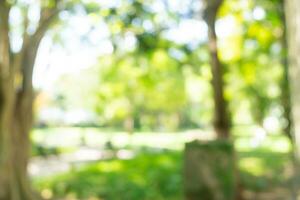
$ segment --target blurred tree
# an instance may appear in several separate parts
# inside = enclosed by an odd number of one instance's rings
[[[27,176],[27,165],[29,154],[29,132],[31,128],[33,116],[32,115],[32,106],[34,95],[32,80],[33,68],[39,45],[45,33],[51,24],[55,19],[59,10],[59,1],[45,1],[41,2],[40,17],[37,27],[33,33],[28,32],[30,22],[28,18],[28,7],[23,5],[18,5],[23,17],[22,26],[22,49],[16,53],[12,51],[12,45],[9,37],[11,33],[10,15],[11,11],[14,7],[16,2],[2,0],[0,3],[0,45],[1,87],[0,91],[1,101],[0,124],[1,122],[0,131],[1,142],[0,147],[0,187],[0,200],[25,200],[34,199],[31,192]]]
[[[283,8],[284,6],[284,1],[278,0],[274,1],[257,1],[252,6],[254,20],[248,22],[249,31],[246,35],[246,41],[250,39],[254,39],[259,43],[254,50],[259,59],[252,58],[252,61],[258,64],[260,68],[257,71],[256,77],[262,76],[262,78],[255,78],[260,81],[255,81],[251,84],[246,84],[249,86],[247,90],[250,96],[252,107],[251,111],[255,121],[262,127],[265,127],[264,123],[266,118],[272,115],[272,110],[280,108],[283,111],[275,117],[279,118],[282,126],[282,130],[291,140],[291,130],[292,122],[291,117],[290,90],[289,85],[286,38],[285,15]],[[258,57],[268,53],[268,64]],[[241,57],[242,62],[247,62],[246,56]],[[266,33],[263,33],[263,28]],[[263,40],[259,38],[266,38]],[[270,70],[272,67],[272,73]]]
[[[105,55],[100,59],[99,64],[100,83],[97,92],[99,101],[96,106],[97,111],[102,117],[102,122],[107,125],[122,126],[129,132],[133,132],[133,128],[138,129],[156,128],[161,130],[172,129],[176,129],[179,125],[179,119],[185,107],[186,99],[184,80],[182,72],[181,63],[172,55],[171,50],[177,50],[182,48],[169,40],[164,35],[164,31],[168,30],[176,24],[177,15],[170,11],[165,1],[158,1],[146,0],[144,1],[125,1],[112,8],[107,9],[106,12],[111,14],[104,15],[105,21],[110,30],[111,35],[110,38],[114,47],[114,51],[113,55]],[[163,7],[165,10],[158,14],[155,7]]]
[[[32,107],[35,94],[32,83],[33,71],[38,49],[43,38],[49,28],[57,19],[58,14],[62,11],[73,7],[74,3],[78,3],[79,1],[50,0],[36,1],[34,5],[29,1],[9,0],[0,0],[0,100],[0,191],[0,200],[30,200],[35,199],[31,190],[29,181],[27,175],[27,166],[30,149],[29,133],[32,125],[33,117]],[[21,41],[17,45],[15,41]],[[17,20],[15,15],[20,16]],[[33,15],[38,17],[32,17]]]
[[[289,69],[290,73],[289,73],[291,92],[292,108],[292,112],[294,123],[294,132],[293,136],[295,137],[296,148],[297,152],[297,156],[299,159],[300,151],[300,137],[299,139],[300,123],[299,119],[300,113],[299,103],[300,101],[300,89],[299,85],[300,65],[300,59],[299,55],[300,49],[300,37],[299,39],[300,33],[300,2],[296,0],[287,0],[285,7],[286,18],[287,30],[288,46],[289,62]]]
[[[287,36],[286,19],[284,7],[285,6],[285,2],[284,0],[280,0],[278,8],[280,17],[282,24],[283,30],[281,42],[282,52],[282,61],[283,73],[281,83],[281,92],[282,90],[281,99],[281,103],[284,109],[284,114],[285,122],[283,126],[284,135],[285,133],[294,144],[293,139],[294,137],[292,131],[293,122],[292,117],[292,113],[290,83],[289,72],[288,51]]]
[[[100,68],[100,83],[97,92],[99,101],[96,105],[97,110],[103,117],[103,122],[112,125],[121,125],[124,121],[128,131],[131,132],[133,128],[138,129],[149,127],[154,128],[162,127],[167,128],[172,124],[169,119],[164,123],[164,119],[173,118],[175,129],[179,124],[179,120],[176,125],[174,116],[180,114],[184,109],[186,101],[183,78],[179,64],[172,59],[164,49],[158,49],[153,51],[149,56],[141,55],[134,53],[125,54],[118,58],[114,54],[110,58],[112,62],[104,64],[108,57],[102,58],[99,64]]]
[[[213,95],[214,101],[214,126],[216,133],[219,138],[228,138],[230,134],[230,130],[229,129],[230,125],[230,121],[227,109],[227,104],[224,95],[224,89],[223,72],[224,70],[218,55],[217,38],[215,26],[216,19],[219,9],[223,2],[222,0],[215,0],[211,1],[204,1],[205,6],[204,15],[204,19],[208,26],[209,48],[210,54],[210,58],[212,78]]]
[[[276,132],[282,130],[286,133],[289,132],[290,122],[288,115],[289,111],[288,94],[287,81],[286,76],[287,72],[285,56],[286,50],[284,39],[284,25],[282,7],[282,1],[225,1],[220,11],[220,16],[219,25],[223,23],[230,27],[227,33],[219,32],[220,57],[225,65],[227,72],[225,77],[227,85],[225,93],[228,100],[232,115],[234,125],[249,123],[257,125],[266,131]],[[275,120],[271,126],[269,119]]]

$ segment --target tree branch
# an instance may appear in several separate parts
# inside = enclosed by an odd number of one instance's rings
[[[23,32],[22,36],[23,42],[22,47],[20,51],[16,53],[12,53],[12,59],[11,61],[12,65],[11,69],[14,74],[18,73],[20,70],[21,65],[25,47],[28,45],[29,40],[29,36],[27,32],[27,31],[29,24],[29,20],[27,15],[28,13],[28,7],[25,7],[22,13],[23,17]]]
[[[209,25],[214,24],[214,23],[216,19],[217,13],[219,9],[223,2],[223,0],[205,0],[204,3],[204,15],[203,17],[207,24]]]
[[[10,55],[9,30],[9,17],[10,7],[6,2],[5,0],[0,0],[0,68],[1,72],[0,76],[5,77],[10,74],[9,73]]]
[[[40,21],[36,31],[33,35],[32,38],[36,38],[37,39],[43,37],[45,33],[53,22],[57,16],[60,11],[60,9],[56,8],[52,9],[42,9]]]
[[[40,43],[46,32],[49,28],[50,26],[55,20],[58,14],[61,10],[60,8],[59,10],[59,4],[60,0],[56,0],[55,2],[55,6],[50,8],[45,8],[41,9],[41,12],[39,24],[34,34],[30,36],[28,36],[28,42],[23,46],[22,51],[22,72],[23,80],[22,87],[24,91],[32,91],[32,80],[34,65],[37,53]]]

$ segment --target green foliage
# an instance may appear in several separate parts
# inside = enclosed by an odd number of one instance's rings
[[[134,54],[130,54],[115,58],[115,56],[107,57],[101,59],[99,64],[100,70],[100,79],[99,88],[96,93],[98,94],[99,102],[96,106],[99,112],[107,123],[121,121],[129,117],[136,118],[150,117],[159,114],[169,116],[182,112],[186,102],[183,78],[178,63],[172,58],[168,54],[164,49],[158,49],[150,53],[145,59],[144,55]],[[145,126],[150,125],[140,122]]]
[[[241,123],[240,116],[245,114],[245,109],[248,110],[253,122],[262,126],[265,119],[270,116],[274,116],[280,118],[282,114],[274,114],[274,110],[281,109],[280,101],[281,93],[281,82],[284,77],[283,68],[282,57],[285,50],[282,44],[284,37],[283,33],[284,25],[282,19],[282,4],[277,1],[226,1],[221,10],[220,15],[221,20],[224,20],[232,26],[232,30],[230,34],[220,36],[220,45],[221,57],[227,65],[227,96],[230,100],[231,105],[234,117],[236,123]]]
[[[179,42],[184,36],[179,35],[176,39],[171,39],[167,36],[169,32],[176,32],[181,23],[191,20],[198,20],[197,16],[201,11],[198,6],[193,6],[195,2],[188,0],[173,4],[167,1],[143,0],[112,2],[82,1],[62,1],[68,13],[87,17],[91,22],[91,28],[104,28],[108,32],[105,38],[112,46],[113,51],[99,57],[99,61],[90,72],[62,78],[56,83],[60,88],[55,96],[64,97],[64,101],[54,103],[68,108],[79,107],[96,111],[100,117],[99,121],[102,125],[123,127],[125,121],[134,121],[134,129],[150,129],[173,130],[180,128],[203,127],[207,126],[211,121],[213,108],[210,82],[211,78],[208,49],[205,41]],[[286,51],[282,43],[284,35],[282,1],[250,1],[229,0],[224,2],[218,16],[218,25],[224,30],[218,30],[218,44],[220,57],[225,69],[224,77],[226,85],[225,97],[229,101],[234,124],[243,123],[254,123],[263,126],[267,117],[274,117],[282,121],[283,115],[281,103],[281,86],[284,81],[284,72],[282,64]],[[64,13],[64,17],[60,16],[61,24],[55,28],[64,29],[72,15]],[[62,31],[55,30],[50,34],[58,41],[65,42],[59,35]],[[19,33],[22,26],[13,23],[15,32]],[[26,5],[17,4],[16,9],[25,10]],[[89,35],[84,35],[82,40],[88,40]],[[76,98],[81,95],[87,98]],[[44,1],[49,4],[54,1]],[[74,89],[75,84],[80,87]]]

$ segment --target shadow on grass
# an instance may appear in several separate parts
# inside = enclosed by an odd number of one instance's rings
[[[291,163],[291,157],[290,153],[283,153],[271,151],[269,148],[257,148],[250,151],[244,152],[239,152],[238,154],[239,158],[239,162],[240,176],[242,183],[246,189],[258,192],[265,190],[270,190],[276,187],[285,187],[286,181],[290,178],[286,176],[285,170],[287,169],[287,165]]]

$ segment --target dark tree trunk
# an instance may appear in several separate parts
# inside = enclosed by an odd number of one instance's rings
[[[224,0],[206,0],[206,6],[204,14],[204,20],[206,21],[208,28],[208,32],[210,59],[211,64],[212,82],[213,93],[214,107],[214,128],[218,137],[221,138],[229,138],[230,132],[229,134],[230,122],[229,117],[227,111],[227,103],[224,97],[224,90],[223,71],[223,67],[220,61],[218,54],[217,41],[217,37],[215,27],[216,16],[219,8]]]
[[[284,10],[284,1],[282,1],[281,4],[280,8],[281,18],[283,26],[283,32],[281,44],[282,48],[282,62],[281,60],[283,67],[283,76],[281,82],[281,92],[282,90],[281,99],[281,103],[284,110],[283,117],[285,118],[286,122],[283,128],[284,133],[292,142],[293,144],[292,125],[293,123],[291,113],[292,115],[291,100],[290,87],[289,72],[288,59],[287,50],[288,46],[287,44],[286,23],[286,18]]]
[[[223,68],[218,56],[217,43],[217,38],[215,28],[215,24],[217,12],[223,1],[224,0],[204,0],[205,7],[204,14],[204,18],[208,26],[209,47],[211,62],[213,96],[215,109],[214,110],[214,128],[218,137],[218,139],[214,141],[202,142],[196,141],[186,144],[185,148],[184,177],[184,191],[186,200],[227,200],[242,199],[241,192],[238,180],[238,172],[236,168],[236,159],[234,153],[234,147],[230,140],[229,126],[230,128],[229,117],[227,111],[227,104],[224,95]]]
[[[228,138],[229,136],[229,118],[227,112],[227,105],[226,101],[224,97],[224,89],[223,72],[223,68],[220,62],[217,51],[217,41],[216,37],[215,28],[211,26],[209,28],[209,45],[211,57],[211,64],[212,80],[213,94],[215,110],[214,111],[214,127],[217,134],[219,138]]]

